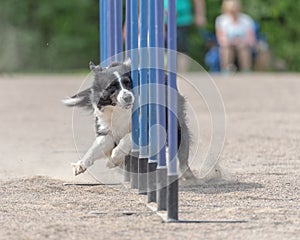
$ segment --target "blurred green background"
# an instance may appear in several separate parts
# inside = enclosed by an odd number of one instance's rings
[[[69,71],[87,68],[89,61],[99,62],[99,9],[98,0],[0,0],[0,72],[21,72],[44,71],[48,72]],[[272,60],[276,59],[284,65],[284,70],[293,71],[300,71],[300,24],[298,24],[300,5],[298,1],[286,0],[243,0],[244,11],[254,18],[260,25],[261,30],[266,36],[272,52]],[[206,44],[200,36],[198,30],[194,26],[189,37],[190,45],[189,54],[202,65],[206,49]],[[214,20],[220,13],[221,0],[207,0],[207,30],[214,32]],[[272,70],[276,70],[273,64]]]

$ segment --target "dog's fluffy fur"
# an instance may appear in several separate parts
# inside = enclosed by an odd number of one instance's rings
[[[122,63],[112,63],[108,68],[102,68],[90,62],[90,68],[93,73],[94,79],[91,87],[77,94],[70,98],[63,100],[63,103],[68,106],[75,106],[87,108],[94,112],[96,131],[96,139],[90,148],[80,161],[73,163],[73,170],[75,175],[82,173],[95,162],[95,160],[108,157],[110,159],[107,164],[108,167],[115,167],[122,164],[125,156],[130,153],[131,145],[131,113],[134,100],[134,96],[132,92],[131,67],[130,59]],[[186,122],[185,105],[185,99],[178,93],[178,138],[178,155],[180,170],[186,179],[193,176],[188,165],[189,149],[189,145],[190,141],[189,132]]]

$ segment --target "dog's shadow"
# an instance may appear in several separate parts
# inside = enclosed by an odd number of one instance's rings
[[[256,189],[265,188],[262,184],[251,182],[228,181],[227,181],[224,181],[220,182],[213,182],[194,184],[188,184],[188,183],[180,185],[179,190],[183,192],[191,192],[199,194],[220,194],[234,192],[240,192],[247,191],[252,189]]]

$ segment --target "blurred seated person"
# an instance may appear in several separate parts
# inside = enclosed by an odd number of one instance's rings
[[[177,57],[178,72],[183,72],[187,71],[189,67],[189,61],[186,55],[188,54],[189,34],[192,25],[195,24],[197,27],[202,28],[206,25],[206,9],[205,0],[176,0],[177,26],[177,51],[184,54],[179,54]],[[168,0],[164,0],[165,15],[167,15]]]
[[[219,45],[221,69],[226,72],[235,70],[235,61],[236,59],[240,70],[244,72],[251,71],[252,67],[252,51],[256,44],[255,30],[255,26],[254,22],[251,17],[243,13],[241,4],[239,0],[224,0],[222,6],[222,10],[223,14],[216,18],[216,34]]]

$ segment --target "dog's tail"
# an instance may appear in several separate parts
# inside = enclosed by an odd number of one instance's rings
[[[91,93],[91,89],[89,88],[85,90],[84,90],[69,98],[63,99],[62,102],[65,105],[71,107],[77,106],[80,107],[90,108],[92,107],[91,98],[90,100]]]

